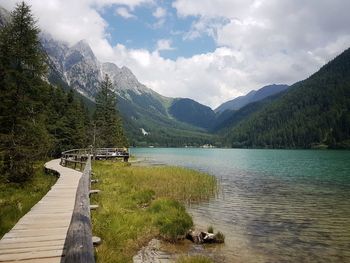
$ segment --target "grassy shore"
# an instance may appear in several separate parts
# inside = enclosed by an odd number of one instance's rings
[[[31,180],[28,182],[21,184],[16,184],[6,183],[0,180],[0,238],[10,230],[24,214],[25,214],[45,195],[57,179],[55,176],[48,176],[44,171],[42,163],[36,165],[35,172]]]
[[[159,166],[143,167],[133,167],[123,163],[104,161],[97,161],[93,164],[94,178],[99,178],[99,183],[94,187],[103,191],[92,198],[91,204],[99,204],[100,208],[92,213],[93,234],[102,237],[103,242],[97,249],[97,262],[131,262],[134,254],[153,237],[160,236],[172,242],[185,233],[194,223],[182,204],[205,200],[215,195],[217,188],[216,179],[212,176],[192,170],[176,167]]]

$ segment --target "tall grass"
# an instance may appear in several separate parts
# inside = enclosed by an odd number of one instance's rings
[[[49,191],[52,185],[56,182],[57,178],[53,176],[45,174],[42,163],[36,165],[34,174],[30,181],[21,184],[7,183],[3,181],[0,181],[0,238],[10,230],[17,222],[20,218],[24,215]]]
[[[133,167],[123,163],[107,161],[97,161],[93,163],[94,177],[99,179],[99,183],[92,188],[103,190],[97,195],[92,197],[91,203],[96,203],[100,206],[99,210],[92,212],[93,234],[101,237],[103,241],[96,253],[98,262],[131,262],[134,254],[153,237],[160,236],[173,241],[187,231],[193,224],[182,203],[197,202],[208,199],[216,194],[216,179],[210,175],[187,169],[176,167]]]

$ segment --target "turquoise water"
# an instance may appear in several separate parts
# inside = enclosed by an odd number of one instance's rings
[[[226,243],[221,246],[210,246],[206,248],[219,262],[350,262],[350,151],[279,150],[212,149],[197,149],[191,148],[181,149],[136,148],[131,149],[131,153],[148,162],[175,165],[187,167],[210,173],[218,178],[221,187],[219,195],[206,203],[189,207],[189,212],[193,215],[196,225],[205,229],[209,225],[213,225],[215,229],[222,231],[226,236]]]

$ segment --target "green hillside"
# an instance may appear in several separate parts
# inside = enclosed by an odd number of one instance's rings
[[[253,114],[259,111],[272,102],[276,100],[282,96],[285,92],[282,92],[266,98],[262,100],[250,103],[236,111],[232,110],[226,110],[223,112],[217,114],[216,120],[212,129],[213,132],[218,132],[223,135],[240,122],[248,118]]]
[[[169,109],[169,113],[175,118],[180,121],[199,127],[206,129],[210,128],[215,120],[216,116],[214,111],[209,107],[201,104],[191,99],[185,98],[179,98],[174,100]]]
[[[125,91],[118,96],[118,101],[117,106],[122,116],[126,133],[131,146],[149,146],[147,145],[170,147],[179,147],[187,145],[198,146],[205,144],[212,144],[217,140],[216,136],[206,133],[204,129],[179,121],[172,117],[168,112],[168,107],[172,104],[172,99],[167,98],[155,93],[149,93],[137,94],[129,90],[130,91]],[[142,132],[142,128],[149,134],[145,135]]]

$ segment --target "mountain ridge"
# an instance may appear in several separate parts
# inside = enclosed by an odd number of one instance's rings
[[[261,100],[267,97],[272,96],[279,93],[284,91],[284,90],[288,89],[289,86],[285,84],[270,84],[272,85],[267,85],[257,90],[253,90],[248,93],[245,95],[237,97],[231,100],[225,102],[219,106],[215,109],[214,108],[215,113],[221,113],[225,111],[226,110],[238,110],[248,104],[254,102]]]

